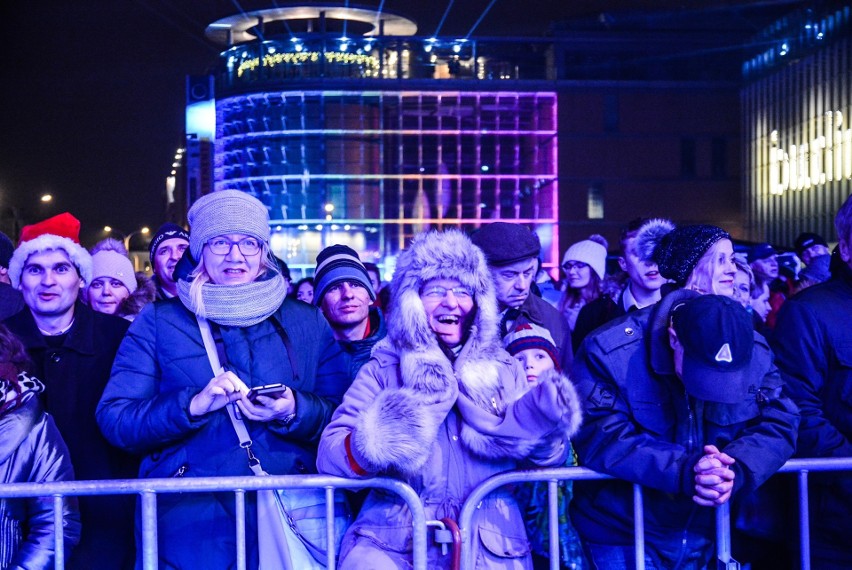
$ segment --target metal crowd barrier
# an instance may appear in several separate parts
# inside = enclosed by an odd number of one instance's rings
[[[414,568],[426,569],[427,527],[424,507],[417,493],[409,485],[397,480],[384,478],[362,479],[350,479],[320,475],[278,475],[274,476],[208,477],[89,481],[72,481],[41,484],[37,483],[17,483],[0,485],[0,498],[54,497],[55,547],[55,568],[61,570],[65,567],[62,515],[63,496],[76,496],[137,494],[141,496],[142,546],[143,570],[154,570],[158,569],[157,534],[157,495],[162,493],[207,492],[234,492],[236,504],[237,569],[246,569],[245,504],[245,492],[263,489],[308,489],[324,488],[326,492],[326,522],[329,539],[328,550],[328,568],[332,570],[336,567],[334,547],[334,489],[350,489],[377,488],[395,493],[405,501],[411,512],[413,529],[413,556]]]
[[[470,494],[462,507],[458,522],[462,540],[462,570],[474,570],[471,543],[473,539],[473,516],[485,497],[498,488],[508,484],[548,481],[548,501],[549,553],[551,570],[559,570],[558,514],[557,509],[557,482],[563,480],[601,480],[613,478],[582,467],[568,467],[503,473],[488,479],[475,488]],[[852,471],[852,458],[795,459],[788,461],[778,473],[798,473],[800,570],[810,570],[810,547],[808,485],[808,472]],[[741,566],[731,555],[730,524],[730,502],[716,508],[716,531],[717,569],[736,570]],[[636,570],[645,570],[644,537],[643,496],[641,485],[634,484],[634,537]]]
[[[73,481],[44,484],[32,483],[3,484],[0,488],[0,498],[54,497],[56,552],[55,568],[64,569],[64,549],[62,515],[63,496],[138,494],[141,498],[142,546],[143,569],[151,570],[157,569],[157,494],[183,492],[234,492],[236,504],[237,569],[245,570],[245,492],[274,488],[291,489],[324,488],[326,493],[326,521],[329,538],[334,535],[334,489],[379,488],[397,494],[405,501],[411,512],[413,529],[413,561],[415,570],[425,570],[427,558],[427,526],[436,526],[440,528],[455,527],[450,520],[426,521],[424,507],[417,493],[408,485],[396,480],[383,478],[365,479],[349,479],[319,475],[284,475],[263,477],[218,477],[175,479],[143,479],[100,481]],[[547,481],[550,560],[551,570],[559,568],[557,482],[564,480],[601,480],[613,478],[582,467],[570,467],[508,472],[489,478],[473,490],[462,507],[458,523],[461,545],[461,570],[474,569],[471,546],[473,517],[484,499],[493,491],[507,484]],[[808,476],[809,472],[852,471],[852,458],[797,459],[789,460],[778,473],[798,473],[800,569],[810,570]],[[731,556],[729,503],[716,509],[716,537],[718,568],[735,570],[741,567]],[[634,484],[634,535],[636,570],[644,570],[644,542],[643,497],[641,486]],[[335,545],[332,540],[328,545],[329,569],[335,569]]]

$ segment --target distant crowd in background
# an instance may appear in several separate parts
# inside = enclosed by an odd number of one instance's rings
[[[636,219],[623,226],[615,257],[603,236],[593,235],[565,248],[558,281],[542,267],[540,239],[526,226],[502,222],[487,224],[468,236],[456,230],[423,232],[400,255],[391,281],[347,244],[329,245],[318,254],[313,276],[293,282],[289,267],[269,250],[269,213],[257,199],[235,190],[201,197],[188,212],[189,229],[166,223],[149,240],[151,277],[136,271],[122,243],[108,238],[87,251],[79,242],[80,222],[67,212],[24,228],[16,243],[0,233],[0,466],[6,482],[326,473],[351,478],[390,477],[405,481],[420,495],[428,519],[456,518],[471,489],[493,475],[507,470],[582,465],[616,479],[559,484],[557,506],[560,568],[631,568],[634,560],[632,482],[645,486],[645,568],[705,568],[714,548],[714,506],[732,502],[735,557],[755,568],[792,568],[796,559],[794,489],[790,479],[773,475],[791,457],[851,457],[852,441],[852,195],[835,215],[838,243],[832,250],[823,235],[803,233],[783,252],[768,243],[736,245],[725,229],[709,225],[677,225],[667,219]],[[324,491],[283,490],[246,495],[246,559],[249,568],[325,568]],[[549,568],[548,485],[528,484],[493,492],[476,511],[472,543],[476,568]],[[164,568],[231,568],[237,560],[233,493],[182,493],[158,497],[158,555]],[[338,565],[342,569],[411,567],[413,519],[401,499],[376,490],[339,497],[334,507]],[[87,496],[64,501],[64,535],[69,568],[133,568],[141,559],[141,522],[132,496]],[[852,568],[852,473],[811,475],[811,551],[814,568]],[[52,568],[55,553],[52,499],[4,500],[0,501],[0,568]],[[430,534],[428,568],[451,568],[448,551]]]

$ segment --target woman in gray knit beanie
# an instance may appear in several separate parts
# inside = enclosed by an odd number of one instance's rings
[[[98,408],[97,419],[106,438],[116,446],[144,455],[140,470],[141,477],[187,477],[252,475],[253,471],[236,432],[242,424],[250,433],[252,452],[268,474],[315,473],[317,441],[348,384],[348,371],[341,351],[322,313],[315,307],[286,298],[287,284],[270,252],[268,210],[259,200],[240,191],[226,190],[203,196],[187,213],[191,228],[189,253],[199,262],[192,271],[178,278],[178,297],[150,305],[137,317],[117,353],[111,377]],[[159,554],[161,565],[178,568],[235,568],[237,556],[233,494],[185,493],[164,495],[158,499]],[[266,541],[259,546],[258,522],[266,520],[253,492],[245,494],[246,567],[288,568],[287,561],[267,558]],[[307,491],[283,497],[290,510],[295,500],[312,501]],[[208,353],[201,330],[209,331],[218,346]],[[291,546],[291,555],[312,556]],[[308,568],[302,558],[291,567]],[[311,522],[309,514],[297,527]]]

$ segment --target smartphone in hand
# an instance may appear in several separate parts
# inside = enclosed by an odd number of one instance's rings
[[[287,390],[287,386],[280,383],[270,384],[251,388],[247,395],[247,399],[254,403],[259,395],[263,395],[274,398],[281,397]]]

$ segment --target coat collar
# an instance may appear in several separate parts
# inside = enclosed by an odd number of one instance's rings
[[[95,333],[94,312],[88,307],[77,301],[74,308],[74,322],[67,334],[63,348],[87,355],[95,355],[94,337]],[[36,323],[31,311],[27,308],[11,318],[17,320],[21,328],[16,332],[28,349],[40,348],[45,350],[48,346]]]

